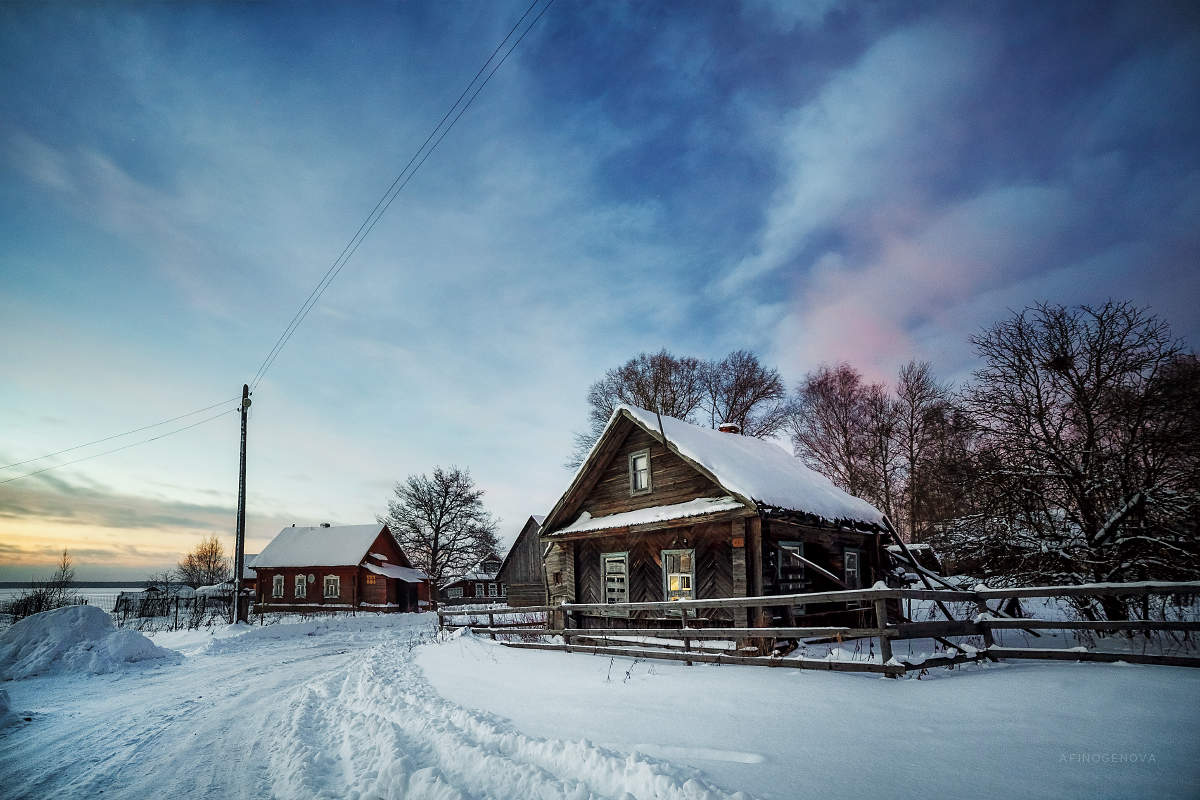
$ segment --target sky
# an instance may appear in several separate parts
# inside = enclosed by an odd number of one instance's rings
[[[248,434],[247,552],[254,553],[287,524],[364,523],[383,513],[396,482],[439,465],[468,467],[510,542],[529,514],[545,514],[566,487],[573,434],[586,428],[588,384],[635,354],[664,348],[706,359],[750,348],[793,385],[820,364],[846,361],[882,381],[910,358],[928,359],[942,378],[962,383],[975,365],[969,335],[1035,302],[1094,303],[1113,297],[1151,307],[1193,348],[1200,339],[1200,14],[1193,3],[729,2],[597,3],[556,0],[401,194],[275,361],[253,397]],[[235,397],[393,179],[529,3],[500,1],[306,4],[0,4],[0,463],[23,461]],[[0,485],[0,581],[40,576],[66,546],[82,580],[135,580],[170,565],[208,533],[232,545],[237,491],[238,418],[232,412],[174,436]],[[2,481],[205,419],[233,403],[161,428],[0,471]]]

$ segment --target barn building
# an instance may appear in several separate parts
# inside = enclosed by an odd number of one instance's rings
[[[430,598],[428,577],[421,570],[415,569],[400,548],[386,525],[376,524],[332,527],[325,523],[321,526],[284,528],[256,558],[252,567],[256,575],[256,601],[260,610],[299,612],[321,610],[390,611],[418,611],[428,607]]]
[[[774,595],[869,587],[889,574],[886,544],[891,531],[884,514],[867,502],[847,494],[774,443],[739,434],[733,425],[715,431],[631,406],[620,406],[541,528],[550,603],[570,602],[598,604]],[[745,609],[702,611],[706,619],[725,625],[787,625],[801,618],[813,624],[857,626],[865,622],[865,611],[845,602],[819,605],[770,607],[748,621]],[[581,627],[624,627],[662,623],[663,612],[635,611],[616,620],[620,612],[582,616]]]
[[[514,543],[503,560],[498,571],[498,581],[505,587],[509,606],[516,607],[545,605],[547,601],[546,585],[543,564],[543,549],[539,537],[540,528],[545,516],[532,515],[526,522]]]
[[[499,580],[498,575],[502,561],[496,553],[489,553],[467,572],[452,579],[439,589],[439,601],[446,604],[498,602],[506,598],[506,588],[503,582]]]

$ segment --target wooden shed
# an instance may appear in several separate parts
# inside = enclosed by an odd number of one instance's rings
[[[332,526],[326,525],[284,528],[256,558],[252,567],[256,574],[256,600],[260,609],[270,611],[291,611],[342,610],[394,612],[423,610],[430,605],[429,580],[423,571],[414,568],[385,525]]]
[[[505,557],[498,571],[498,580],[506,587],[509,606],[515,607],[545,605],[547,601],[545,577],[543,566],[543,547],[538,536],[545,516],[531,515]]]
[[[631,406],[619,406],[570,485],[545,520],[541,530],[550,603],[569,602],[597,604],[773,595],[867,587],[888,576],[886,545],[890,530],[884,514],[867,502],[846,493],[774,443],[742,435],[733,430],[716,431]],[[817,624],[857,626],[866,622],[865,611],[846,603],[773,607],[754,620],[746,620],[746,610],[704,612],[708,618],[726,624],[793,624],[798,618]],[[631,619],[616,612],[583,617],[583,627],[628,627],[642,620],[662,620],[662,612],[633,612]]]

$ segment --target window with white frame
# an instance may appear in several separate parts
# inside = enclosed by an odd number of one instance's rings
[[[452,587],[447,590],[447,598],[461,598],[463,595],[463,591],[462,587]]]
[[[326,575],[324,578],[324,598],[340,598],[340,577],[335,575]]]
[[[484,584],[480,582],[476,582],[474,585],[474,597],[484,597]]]
[[[280,574],[275,574],[272,579],[272,597],[281,598],[284,596],[284,575]]]
[[[694,599],[694,550],[690,549],[662,550],[662,564],[664,579],[665,600],[672,601]]]
[[[854,548],[845,548],[844,553],[844,581],[848,589],[859,589],[863,587],[861,567],[861,551]],[[847,608],[858,608],[864,604],[860,601],[847,601]]]
[[[496,583],[488,583],[488,597],[494,597],[498,596]]]
[[[601,565],[603,600],[606,605],[628,603],[628,552],[623,552],[601,554]],[[607,612],[607,616],[627,616],[628,612],[623,609],[619,611]]]
[[[296,575],[294,581],[294,596],[297,598],[305,598],[307,591],[307,582],[304,575]]]
[[[629,459],[629,471],[630,491],[631,495],[645,494],[651,492],[650,449],[644,449],[630,454]]]
[[[500,597],[506,597],[506,583],[500,583],[499,585]]]
[[[848,589],[857,589],[862,588],[862,578],[860,565],[861,561],[861,554],[859,550],[846,547],[844,555],[844,581]]]

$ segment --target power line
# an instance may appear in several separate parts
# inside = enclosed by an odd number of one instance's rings
[[[252,386],[256,385],[293,329],[299,325],[301,315],[310,302],[315,302],[319,290],[342,260],[347,257],[347,251],[360,235],[365,235],[363,231],[392,191],[442,125],[455,109],[496,54],[532,9],[541,0],[533,0],[529,7],[472,78],[456,100],[434,127],[367,216],[302,304],[278,338],[256,373],[250,382]]]
[[[108,436],[82,444],[60,450],[37,457],[0,466],[0,470],[5,470],[14,467],[38,461],[133,434],[154,428],[210,410],[224,404],[238,400],[238,397],[233,397],[199,409],[148,425]]]
[[[0,481],[0,485],[26,478],[73,464],[107,455],[174,435],[202,425],[224,416],[239,409],[226,409],[226,410],[202,420],[162,434],[105,451],[58,464],[28,473],[16,476]]]
[[[495,48],[464,89],[455,102],[443,116],[386,191],[312,291],[284,330],[250,382],[251,389],[256,388],[283,349],[328,287],[352,257],[362,242],[380,220],[391,204],[462,116],[492,77],[555,1],[549,0],[479,84],[448,125],[442,130],[443,123],[454,113],[488,66],[541,0],[533,0],[513,27]]]
[[[297,329],[395,199],[459,120],[498,70],[555,1],[549,0],[476,87],[475,83],[542,0],[533,0],[521,16],[488,57],[396,177],[286,326],[250,382],[251,389],[256,388]],[[0,470],[31,463],[144,431],[186,418],[240,399],[233,397],[193,411],[151,424],[37,457],[0,466]],[[168,437],[214,420],[237,409],[228,409],[203,420],[153,437],[2,480],[1,485]],[[452,114],[454,119],[445,125]]]

